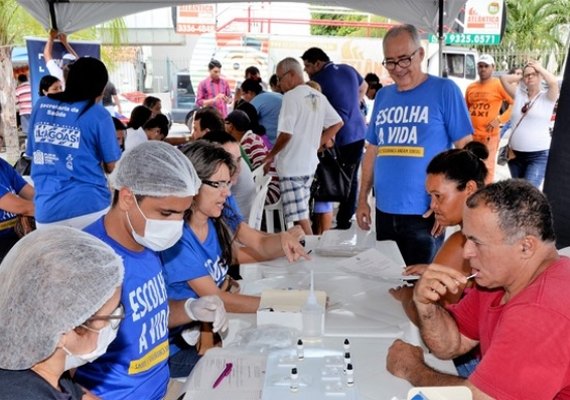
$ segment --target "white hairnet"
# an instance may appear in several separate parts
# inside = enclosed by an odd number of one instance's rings
[[[99,310],[112,296],[123,280],[124,270],[122,261],[112,248],[94,236],[76,229],[62,226],[48,228],[32,232],[19,241],[6,256],[0,266],[0,341],[0,368],[14,370],[27,369],[50,356],[55,350],[62,333],[67,332],[80,325]]]
[[[199,189],[201,182],[192,164],[184,154],[172,145],[158,141],[148,141],[138,145],[123,154],[110,177],[111,186],[115,189],[128,188],[136,195],[159,197],[173,196],[178,197],[184,197],[196,195]]]

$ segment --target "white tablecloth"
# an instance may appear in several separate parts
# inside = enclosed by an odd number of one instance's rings
[[[326,291],[329,299],[326,313],[325,334],[321,340],[311,345],[334,349],[342,349],[343,338],[349,338],[351,345],[351,354],[355,367],[355,379],[360,400],[382,400],[405,399],[411,385],[406,381],[395,377],[386,371],[385,364],[388,348],[396,338],[401,338],[414,344],[421,345],[418,330],[410,323],[401,306],[387,291],[399,283],[353,276],[342,269],[342,258],[318,256],[315,251],[318,244],[318,237],[308,237],[306,247],[311,253],[311,260],[290,264],[284,259],[245,265],[240,268],[243,277],[242,288],[244,293],[259,294],[263,289],[276,288],[309,289],[310,271],[314,271],[315,289]],[[233,329],[225,343],[231,343],[239,329],[255,327],[255,314],[231,314],[231,325]],[[377,242],[377,248],[386,256],[403,265],[402,259],[395,242]],[[430,365],[449,373],[456,373],[452,362],[439,360],[427,353],[426,359]],[[203,379],[205,373],[190,374],[189,380]]]

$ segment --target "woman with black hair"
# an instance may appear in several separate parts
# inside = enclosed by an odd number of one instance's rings
[[[41,78],[39,85],[39,96],[41,97],[45,96],[49,94],[53,94],[62,92],[63,90],[62,82],[56,77],[51,75],[46,75]]]
[[[112,171],[116,162],[122,155],[116,139],[114,126],[109,114],[100,103],[103,90],[108,80],[108,74],[105,66],[99,59],[84,57],[70,65],[65,91],[45,96],[39,99],[34,108],[31,119],[26,153],[32,160],[32,169],[31,174],[35,187],[36,222],[38,228],[53,224],[66,225],[81,229],[97,219],[108,211],[111,201],[111,196],[105,174]]]
[[[463,210],[467,198],[485,185],[485,179],[488,172],[484,162],[489,157],[489,152],[484,144],[477,142],[470,142],[462,149],[453,149],[440,153],[432,159],[427,168],[426,189],[431,197],[430,209],[434,212],[437,223],[442,227],[461,226],[463,218]],[[460,230],[450,235],[444,243],[434,258],[433,263],[449,266],[460,271],[466,276],[471,275],[471,268],[468,260],[463,257],[463,248],[467,239]],[[418,321],[417,311],[412,300],[413,287],[406,286],[389,290],[393,297],[401,301],[405,311],[409,318],[417,325]],[[442,306],[457,303],[464,293],[467,287],[462,285],[456,293],[449,292],[441,299]],[[408,276],[420,275],[428,268],[428,264],[419,264],[406,267],[404,274]],[[468,362],[472,360],[467,357],[468,364],[464,365],[465,360],[456,361],[456,365],[461,376],[468,376],[471,371]]]

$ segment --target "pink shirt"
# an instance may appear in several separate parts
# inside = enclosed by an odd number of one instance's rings
[[[209,77],[199,83],[196,104],[200,107],[204,106],[204,101],[214,98],[217,94],[222,93],[229,97],[231,96],[231,91],[228,83],[225,79],[221,78],[215,81]],[[227,114],[227,104],[222,100],[217,100],[213,105],[221,114],[224,119]]]

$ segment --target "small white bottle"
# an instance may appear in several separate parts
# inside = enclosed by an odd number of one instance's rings
[[[351,359],[350,352],[345,352],[344,357],[344,365],[343,372],[346,373],[347,373],[348,365],[351,365]]]
[[[303,360],[304,358],[304,348],[303,341],[300,339],[298,339],[297,344],[297,356],[299,360]]]
[[[323,332],[323,326],[324,308],[318,302],[314,292],[314,280],[313,271],[311,271],[311,276],[310,291],[306,302],[302,308],[303,334],[304,338],[316,338],[322,336]]]
[[[297,368],[292,368],[290,376],[290,388],[291,392],[297,392],[299,388],[299,384],[298,381],[299,377]]]
[[[348,363],[346,367],[346,383],[348,387],[352,387],[354,384],[354,374],[353,367],[351,363]]]

